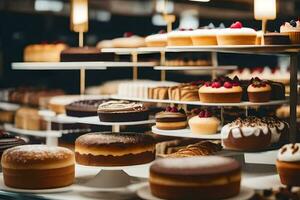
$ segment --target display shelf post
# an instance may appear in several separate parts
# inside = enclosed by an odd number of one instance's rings
[[[165,51],[161,51],[160,54],[160,64],[161,66],[165,66],[165,59],[166,61],[165,55]],[[166,81],[166,71],[165,70],[161,70],[161,81]]]
[[[80,70],[80,94],[83,95],[85,91],[85,70],[86,69],[82,68]],[[84,34],[83,32],[79,32],[79,47],[83,47],[84,45],[84,37],[83,33]]]
[[[212,65],[213,67],[217,67],[218,65],[218,59],[217,52],[212,52],[211,55],[211,59]],[[216,70],[212,70],[212,79],[215,79],[216,77]]]
[[[112,125],[112,132],[119,133],[120,131],[120,125]]]
[[[290,142],[296,142],[298,137],[297,136],[297,110],[296,112],[297,106],[297,95],[298,97],[297,83],[298,77],[297,79],[298,69],[298,53],[292,53],[290,57],[290,133],[289,138]]]
[[[134,51],[131,53],[133,65],[133,80],[137,80],[138,78],[138,68],[137,64],[138,60],[138,55],[136,51]]]

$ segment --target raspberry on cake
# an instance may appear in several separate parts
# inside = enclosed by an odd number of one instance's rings
[[[192,132],[194,134],[204,135],[209,134],[216,134],[219,126],[220,124],[220,120],[213,116],[212,117],[212,113],[208,111],[200,110],[202,111],[199,111],[198,115],[191,118],[188,122]]]
[[[239,80],[236,76],[233,80],[227,77],[220,77],[211,82],[205,82],[205,83],[201,88],[200,86],[199,93],[200,100],[201,102],[210,103],[239,103],[241,100],[243,91],[241,86],[240,85]]]
[[[166,130],[172,130],[183,129],[187,127],[187,117],[184,110],[182,109],[178,110],[176,107],[172,107],[168,106],[165,111],[160,112],[155,115],[157,129]]]

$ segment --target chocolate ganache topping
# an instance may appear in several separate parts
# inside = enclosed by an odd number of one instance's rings
[[[271,143],[276,143],[279,139],[285,128],[287,128],[287,124],[273,117],[266,117],[260,118],[252,116],[245,118],[244,119],[240,118],[237,119],[231,123],[230,123],[226,125],[222,128],[221,133],[223,139],[227,139],[230,135],[234,138],[240,138],[252,136],[259,136],[262,134],[266,135],[271,134]]]

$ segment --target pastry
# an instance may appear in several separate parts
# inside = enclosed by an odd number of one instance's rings
[[[3,171],[4,182],[6,186],[14,188],[29,189],[47,189],[63,187],[73,184],[75,175],[75,164],[74,153],[66,148],[58,147],[49,147],[45,145],[24,145],[22,146],[14,147],[4,151],[1,162]]]
[[[225,125],[221,130],[222,144],[224,148],[229,149],[244,151],[257,151],[265,149],[269,147],[273,144],[283,141],[287,135],[288,127],[287,123],[281,121],[276,118],[272,117],[266,117],[260,118],[251,116],[244,119],[240,118],[237,119],[231,123]]]
[[[73,102],[65,106],[66,114],[67,115],[69,116],[80,117],[97,116],[97,112],[98,106],[104,102],[108,101],[109,100],[102,99],[98,99],[96,100],[81,100]]]
[[[280,177],[281,183],[288,186],[300,186],[300,146],[299,142],[294,144],[288,144],[283,146],[278,152],[278,154],[276,164],[277,170]]]
[[[281,33],[285,33],[289,35],[290,40],[292,44],[300,44],[300,22],[299,20],[295,21],[296,20],[291,20],[290,22],[286,22],[280,27],[280,31]]]
[[[80,136],[75,142],[75,146],[76,162],[81,165],[94,166],[125,166],[142,164],[152,162],[155,158],[155,140],[150,136],[145,134],[137,133],[123,133],[101,132],[96,133],[91,133]]]
[[[165,111],[160,112],[155,115],[156,123],[156,127],[157,129],[166,130],[173,130],[182,129],[186,128],[188,124],[187,121],[187,117],[183,109],[178,110],[176,107],[172,107],[168,106]]]
[[[235,196],[239,193],[240,189],[241,175],[241,166],[237,161],[231,158],[212,156],[204,156],[202,157],[178,158],[171,158],[159,159],[152,164],[150,168],[150,176],[149,180],[151,192],[154,196],[163,199],[179,200],[186,199],[192,200],[201,198],[202,199],[223,199]]]
[[[214,45],[218,45],[217,40],[217,34],[218,30],[216,29],[197,29],[191,32],[191,39],[194,46],[205,46]]]
[[[243,91],[241,86],[240,85],[239,80],[236,76],[233,80],[227,77],[222,77],[217,79],[212,82],[206,82],[201,88],[200,86],[199,93],[200,100],[201,102],[210,103],[239,103],[241,100]]]
[[[93,47],[89,47],[85,46],[87,47],[74,47],[68,48],[62,51],[60,55],[60,58],[61,62],[67,62],[86,61],[111,61],[113,58],[113,56],[109,54],[101,53],[101,50],[97,48]]]
[[[2,156],[2,155],[5,150],[16,146],[23,145],[25,144],[25,141],[18,137],[14,136],[11,135],[5,132],[1,131],[0,132],[0,160]]]
[[[69,46],[63,43],[58,43],[56,44],[34,44],[26,46],[24,50],[24,62],[59,62],[60,60],[60,53]]]
[[[44,120],[42,118],[39,114],[39,110],[34,108],[24,107],[22,107],[16,111],[15,118],[15,127],[20,129],[31,130],[46,130],[47,128],[47,122]]]
[[[264,39],[265,45],[287,45],[291,43],[289,37],[289,35],[285,33],[280,33],[274,32],[272,33],[267,33],[264,35]]]
[[[113,39],[112,42],[114,48],[133,48],[144,47],[146,46],[145,41],[146,40],[142,37],[135,35],[134,34],[130,32],[126,32],[125,34],[124,32],[124,37],[120,38]]]
[[[211,113],[208,111],[201,110],[198,115],[193,117],[189,119],[188,123],[190,127],[193,134],[199,135],[216,134],[219,126],[220,124],[220,120],[215,117],[213,117]]]
[[[236,22],[230,26],[230,28],[223,29],[219,31],[218,30],[217,39],[218,45],[222,46],[225,45],[254,45],[256,44],[256,40],[257,34],[255,30],[250,28],[243,28],[243,26],[241,22]]]
[[[255,102],[253,103],[262,102],[266,102],[270,101],[272,88],[271,87],[268,83],[268,82],[261,80],[257,77],[253,78],[255,79],[251,79],[251,82],[247,89],[248,97],[250,102]]]
[[[99,105],[97,112],[101,121],[104,122],[122,122],[135,121],[139,121],[148,120],[148,109],[141,103],[132,102],[126,101],[109,101]]]
[[[172,31],[167,34],[168,46],[189,46],[193,45],[192,43],[191,34],[192,30],[183,29],[179,29],[179,30]]]
[[[167,33],[165,31],[161,31],[157,34],[150,35],[145,38],[146,46],[149,47],[163,47],[167,46]]]

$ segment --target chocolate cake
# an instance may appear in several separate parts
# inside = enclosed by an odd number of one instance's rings
[[[97,110],[99,105],[108,100],[100,99],[96,100],[84,100],[76,101],[66,106],[65,105],[66,113],[69,116],[80,117],[97,116]]]
[[[67,62],[86,61],[109,61],[113,60],[113,56],[114,55],[101,53],[101,50],[97,48],[93,47],[71,47],[73,48],[68,48],[61,52],[60,58],[61,62]]]
[[[287,34],[279,33],[273,32],[275,33],[266,33],[264,36],[265,45],[287,45],[291,43],[290,38],[289,40],[289,35]]]
[[[155,159],[155,140],[149,135],[138,133],[127,132],[123,133],[103,132],[96,132],[83,135],[78,138],[75,143],[75,149],[76,161],[78,164],[90,166],[120,166],[135,165],[142,164],[150,162]]]
[[[132,102],[126,101],[110,101],[100,104],[97,112],[98,114],[101,122],[120,122],[139,121],[148,120],[148,114],[149,116],[148,109],[141,103]]]

